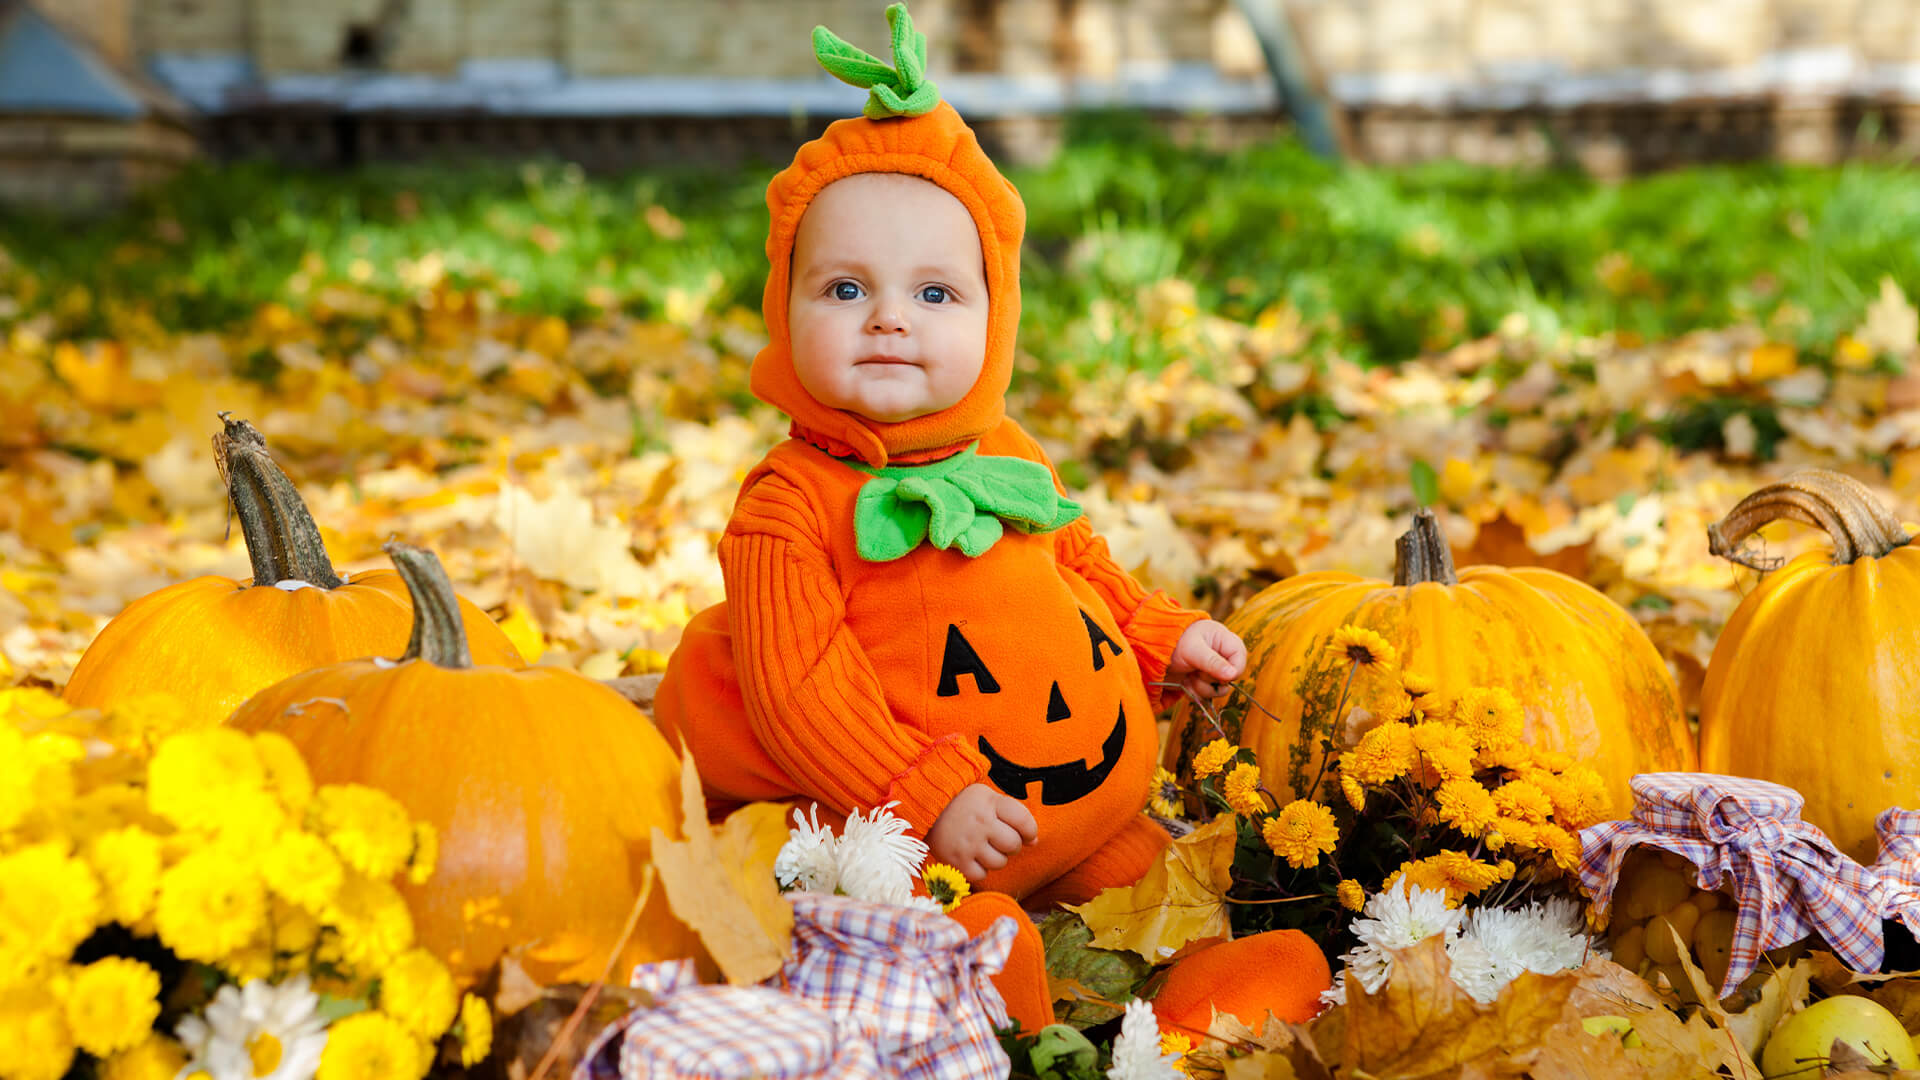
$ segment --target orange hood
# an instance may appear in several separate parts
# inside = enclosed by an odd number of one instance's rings
[[[795,433],[839,456],[854,456],[875,467],[960,447],[986,433],[1003,420],[1020,309],[1019,260],[1026,213],[1019,195],[982,150],[974,134],[952,107],[943,101],[930,112],[912,117],[842,119],[799,149],[792,163],[772,179],[767,190],[770,226],[766,249],[770,269],[762,304],[770,341],[753,362],[749,384],[755,395],[792,418]],[[788,320],[792,248],[801,217],[816,194],[827,185],[855,173],[898,172],[928,179],[956,197],[971,215],[981,240],[989,300],[986,352],[980,377],[963,400],[945,410],[901,422],[879,422],[819,403],[802,386],[793,365]]]

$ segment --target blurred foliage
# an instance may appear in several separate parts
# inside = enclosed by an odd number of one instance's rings
[[[1098,311],[1170,277],[1193,283],[1197,308],[1243,322],[1284,303],[1304,316],[1313,346],[1364,364],[1394,362],[1484,336],[1515,312],[1538,334],[1620,332],[1655,341],[1701,327],[1760,322],[1774,338],[1823,352],[1858,317],[1879,277],[1920,278],[1920,189],[1898,163],[1819,169],[1762,164],[1692,169],[1607,185],[1567,170],[1499,170],[1443,162],[1398,170],[1324,164],[1287,139],[1218,154],[1176,144],[1135,115],[1090,113],[1072,119],[1063,152],[1042,168],[1009,171],[1029,206],[1022,341],[1033,355],[1088,371],[1117,364],[1155,371],[1167,361],[1154,341],[1116,329]],[[551,162],[299,172],[259,163],[198,167],[114,216],[81,226],[37,214],[0,214],[0,243],[10,258],[2,288],[20,313],[53,312],[58,336],[125,336],[135,312],[169,329],[219,329],[276,300],[303,314],[330,280],[403,295],[430,278],[492,293],[502,306],[583,321],[612,308],[646,319],[757,304],[763,280],[766,164],[730,171],[662,170],[598,177]]]

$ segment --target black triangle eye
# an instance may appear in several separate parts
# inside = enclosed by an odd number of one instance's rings
[[[955,624],[949,624],[941,669],[936,691],[938,697],[955,696],[959,694],[958,677],[963,674],[972,675],[977,692],[984,694],[999,693],[1000,687],[980,657]]]
[[[1059,684],[1055,680],[1051,688],[1046,718],[1046,722],[1051,723],[1071,718],[1071,713],[1060,691]]]
[[[1110,637],[1083,608],[1081,614],[1089,635],[1092,649],[1092,666],[1095,671],[1102,670],[1107,660],[1100,649],[1103,644],[1112,649],[1112,653],[1116,658],[1123,652],[1121,646]]]

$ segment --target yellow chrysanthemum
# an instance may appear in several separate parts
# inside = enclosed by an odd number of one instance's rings
[[[328,935],[322,940],[336,947],[339,959],[358,971],[378,972],[413,945],[414,935],[411,917],[403,899],[389,882],[370,879],[358,874],[348,874],[324,916],[324,922],[337,929],[337,933]]]
[[[1436,791],[1435,798],[1439,819],[1467,837],[1479,837],[1491,826],[1498,812],[1494,796],[1478,783],[1469,778],[1446,780]]]
[[[250,804],[265,791],[266,772],[252,739],[235,729],[221,727],[175,734],[160,743],[148,767],[148,801],[152,812],[184,829],[216,830],[231,821],[239,804]]]
[[[1378,683],[1365,688],[1359,695],[1360,704],[1378,722],[1405,722],[1411,715],[1415,704],[1414,699],[1398,686],[1384,683]]]
[[[922,880],[930,897],[941,904],[944,910],[950,913],[970,894],[971,885],[960,871],[948,864],[933,862],[926,865],[922,874]]]
[[[99,1080],[175,1080],[188,1059],[183,1047],[175,1040],[156,1033],[149,1033],[145,1039],[131,1049],[114,1056],[103,1063]]]
[[[1552,824],[1537,825],[1537,846],[1550,855],[1555,866],[1568,873],[1577,872],[1580,864],[1580,844],[1576,837],[1564,829]]]
[[[1474,770],[1474,754],[1471,741],[1466,732],[1449,724],[1427,721],[1413,726],[1411,730],[1412,745],[1418,762],[1424,766],[1423,773],[1431,769],[1432,776],[1423,776],[1423,782],[1444,781],[1470,778]]]
[[[303,813],[313,797],[314,786],[309,769],[300,752],[290,739],[277,732],[261,732],[253,736],[255,747],[266,772],[270,788],[287,810],[295,814]]]
[[[458,1024],[461,1063],[463,1067],[472,1067],[486,1058],[490,1052],[492,1037],[492,1016],[489,1008],[483,1000],[471,993],[463,997]]]
[[[1530,851],[1537,848],[1537,829],[1533,824],[1517,818],[1501,816],[1496,819],[1483,838],[1489,850],[1500,851],[1509,846],[1520,851]]]
[[[27,847],[0,857],[0,989],[28,977],[49,961],[63,961],[94,930],[101,914],[102,902],[99,884],[86,862],[68,855],[57,841]]]
[[[1520,740],[1524,729],[1524,711],[1512,693],[1501,687],[1474,687],[1462,694],[1454,706],[1454,721],[1468,733],[1476,748],[1483,749],[1505,745]]]
[[[0,718],[15,716],[28,721],[47,720],[66,715],[74,710],[57,695],[43,688],[37,687],[16,686],[7,688],[0,688]]]
[[[162,846],[159,837],[137,826],[128,826],[95,836],[87,847],[87,858],[98,878],[105,885],[106,911],[109,918],[126,926],[131,926],[147,916],[152,909],[162,870]]]
[[[1546,794],[1537,786],[1525,780],[1514,780],[1503,785],[1492,794],[1499,816],[1518,819],[1536,825],[1546,821],[1553,811],[1552,803]]]
[[[331,1026],[315,1080],[417,1080],[425,1071],[427,1064],[425,1048],[397,1021],[382,1012],[361,1012],[337,1021]]]
[[[1365,889],[1357,880],[1345,879],[1339,882],[1336,888],[1336,895],[1340,904],[1349,911],[1358,912],[1363,910],[1366,898]]]
[[[1345,774],[1343,770],[1340,780],[1342,792],[1351,807],[1357,812],[1361,812],[1365,810],[1366,798],[1365,787],[1351,776]]]
[[[37,803],[34,787],[38,766],[29,758],[26,736],[13,724],[0,720],[0,832],[11,830],[20,824]]]
[[[1434,690],[1436,683],[1434,679],[1430,674],[1413,670],[1403,670],[1400,677],[1401,688],[1409,695],[1416,698],[1429,694]]]
[[[270,903],[271,946],[276,955],[301,955],[312,949],[319,936],[320,924],[315,913],[296,906],[276,896]]]
[[[1475,763],[1478,768],[1504,770],[1512,774],[1518,775],[1536,767],[1533,749],[1522,741],[1507,741],[1495,745],[1483,747],[1477,753]]]
[[[289,829],[281,832],[259,861],[261,877],[273,893],[311,912],[320,913],[331,903],[344,878],[345,870],[334,849],[319,837],[309,833]]]
[[[166,738],[190,728],[193,720],[182,700],[175,695],[159,691],[124,696],[115,700],[107,710],[103,723],[107,737],[118,746],[143,753],[156,746]]]
[[[1191,1038],[1184,1034],[1176,1032],[1168,1032],[1162,1034],[1159,1046],[1159,1050],[1162,1055],[1176,1055],[1183,1058],[1191,1051],[1193,1046]],[[1176,1062],[1176,1067],[1180,1067],[1180,1063]]]
[[[58,1001],[44,988],[35,986],[0,994],[0,1068],[4,1068],[7,1080],[60,1080],[66,1073],[77,1051]]]
[[[1375,785],[1389,782],[1405,774],[1415,764],[1411,729],[1403,723],[1389,723],[1375,727],[1362,737],[1358,745],[1341,759],[1340,766],[1343,775],[1366,785]]]
[[[1261,775],[1258,766],[1242,762],[1228,773],[1221,786],[1221,794],[1234,813],[1244,816],[1251,816],[1263,812],[1266,808],[1266,803],[1260,792]]]
[[[1576,766],[1576,759],[1568,752],[1535,748],[1534,753],[1534,763],[1541,768],[1557,773],[1565,773]]]
[[[1586,765],[1576,765],[1562,772],[1560,779],[1569,796],[1565,805],[1555,799],[1555,819],[1565,828],[1576,831],[1610,818],[1612,813],[1611,803],[1604,780],[1596,770]]]
[[[1302,799],[1292,801],[1275,816],[1267,819],[1262,826],[1262,836],[1271,850],[1297,870],[1318,866],[1321,853],[1331,853],[1337,843],[1338,832],[1333,813],[1329,808],[1315,801]]]
[[[379,1008],[400,1022],[407,1031],[428,1041],[437,1040],[454,1021],[458,1008],[458,990],[450,973],[439,959],[425,949],[415,948],[403,954],[380,974]]]
[[[1349,624],[1336,629],[1327,651],[1343,660],[1365,668],[1384,670],[1392,669],[1397,665],[1398,655],[1394,646],[1378,633],[1361,626]]]
[[[429,879],[436,868],[439,850],[439,838],[437,830],[430,822],[420,821],[413,825],[413,845],[407,865],[407,879],[413,885],[422,885]]]
[[[64,993],[64,1013],[69,1028],[78,1046],[99,1058],[136,1046],[147,1036],[160,1012],[159,996],[161,988],[159,974],[142,962],[118,956],[98,960],[79,969]]]
[[[238,865],[219,848],[204,848],[189,854],[161,875],[154,918],[162,941],[180,957],[214,964],[251,941],[261,931],[266,907],[266,892],[257,876]]]
[[[415,844],[412,825],[403,806],[389,794],[362,784],[325,785],[316,792],[312,810],[319,830],[340,854],[347,865],[372,878],[384,880],[391,877],[405,866]]]
[[[1204,779],[1218,773],[1237,754],[1238,746],[1223,738],[1219,738],[1211,741],[1202,747],[1194,757],[1194,774],[1196,779]]]
[[[1504,879],[1502,865],[1480,862],[1464,852],[1448,850],[1431,857],[1404,863],[1384,887],[1390,892],[1402,877],[1414,885],[1431,890],[1446,892],[1450,906],[1454,905]]]
[[[84,744],[72,736],[50,732],[25,734],[11,724],[0,721],[0,831],[20,826],[31,814],[42,820],[62,821],[76,794],[73,764],[86,756]]]

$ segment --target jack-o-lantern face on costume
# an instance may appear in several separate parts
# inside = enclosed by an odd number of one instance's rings
[[[987,735],[978,736],[978,748],[989,764],[988,780],[1001,791],[1015,799],[1028,799],[1031,784],[1038,784],[1041,805],[1056,806],[1077,801],[1096,791],[1107,779],[1120,760],[1127,738],[1125,704],[1121,702],[1092,766],[1083,756],[1045,765],[1015,762],[996,750]],[[936,694],[944,698],[961,694],[960,676],[970,675],[974,690],[981,694],[999,694],[1002,686],[957,624],[949,624]],[[1091,647],[1091,671],[1098,672],[1105,668],[1109,657],[1122,655],[1122,646],[1082,609],[1081,616]],[[1056,678],[1050,684],[1044,719],[1048,726],[1073,719],[1073,712]]]

